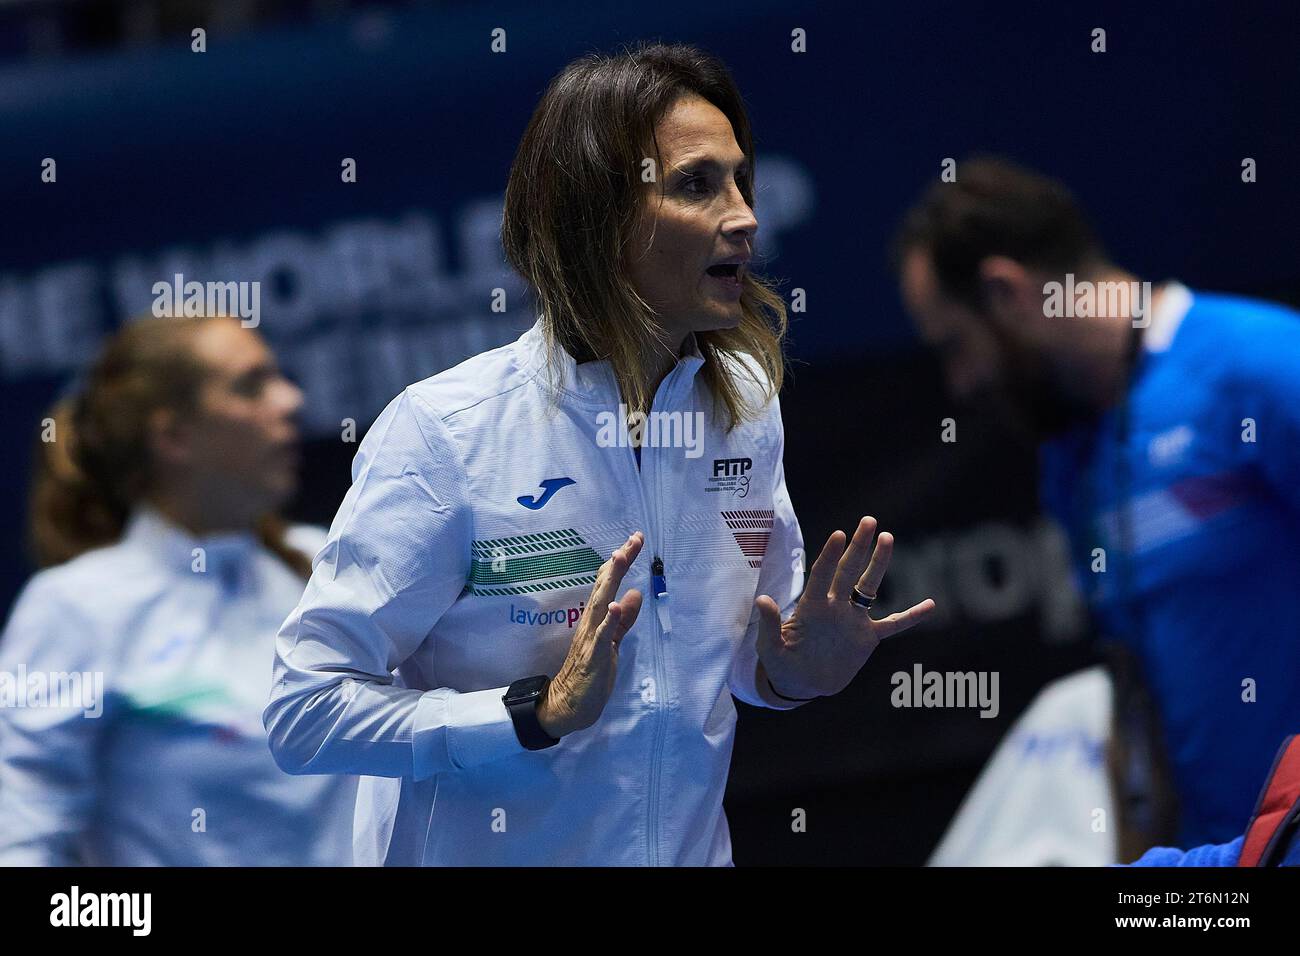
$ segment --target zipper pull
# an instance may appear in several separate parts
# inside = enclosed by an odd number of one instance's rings
[[[669,598],[663,561],[659,556],[655,556],[652,563],[652,588],[654,592],[656,610],[662,629],[666,633],[671,631],[671,621],[669,609]]]

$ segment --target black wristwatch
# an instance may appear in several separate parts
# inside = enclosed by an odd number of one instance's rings
[[[526,749],[534,751],[548,748],[559,743],[561,739],[552,737],[542,728],[537,716],[537,707],[550,679],[546,674],[513,681],[502,699],[511,716],[516,734],[520,742]]]

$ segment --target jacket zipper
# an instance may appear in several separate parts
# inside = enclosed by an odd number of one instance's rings
[[[665,564],[662,558],[663,544],[658,537],[657,512],[651,508],[644,481],[647,471],[647,447],[643,444],[641,448],[641,462],[638,468],[634,450],[628,445],[628,452],[647,524],[647,535],[652,554],[651,587],[655,613],[654,622],[655,697],[656,718],[655,737],[652,755],[647,803],[648,822],[647,831],[648,862],[650,866],[659,866],[658,841],[658,797],[660,770],[666,725],[665,711],[667,698],[666,670],[664,665],[662,641],[671,631],[671,624]],[[680,369],[675,366],[661,387],[670,389]],[[660,490],[660,482],[655,482],[656,497]],[[656,479],[658,472],[650,472]],[[657,402],[652,402],[652,413]]]
[[[659,797],[662,754],[668,721],[667,711],[668,703],[667,670],[664,658],[668,652],[671,630],[670,607],[665,565],[661,555],[666,549],[666,541],[659,540],[659,548],[652,563],[652,588],[654,592],[655,610],[661,636],[656,642],[656,662],[658,674],[656,692],[659,720],[652,764],[651,787],[651,817],[654,839],[651,845],[651,865],[659,866],[658,841]],[[657,468],[659,456],[655,455],[656,468],[654,472],[656,505],[662,506],[662,477]],[[659,506],[655,515],[657,529],[662,530],[659,522],[664,510]]]

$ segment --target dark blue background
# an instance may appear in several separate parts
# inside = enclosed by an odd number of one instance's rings
[[[885,244],[904,208],[939,174],[941,159],[992,150],[1064,179],[1082,198],[1118,262],[1150,279],[1175,276],[1194,286],[1296,300],[1297,13],[1293,4],[953,4],[749,3],[734,5],[667,2],[647,5],[498,3],[351,16],[333,24],[210,38],[207,54],[193,54],[184,38],[167,47],[0,69],[0,295],[50,265],[82,260],[99,265],[175,247],[254,241],[286,227],[310,233],[349,218],[391,219],[425,210],[441,231],[449,280],[466,286],[455,308],[329,316],[289,333],[269,313],[262,332],[287,355],[307,336],[337,332],[366,338],[382,327],[460,322],[469,309],[487,315],[487,286],[467,270],[451,224],[466,202],[500,197],[519,136],[550,76],[580,53],[650,38],[695,42],[725,59],[746,98],[757,139],[760,237],[764,235],[763,158],[796,164],[812,186],[810,215],[778,234],[768,273],[808,293],[809,312],[791,317],[795,376],[786,399],[788,481],[811,549],[866,510],[882,516],[901,541],[939,540],[992,520],[1028,528],[1036,518],[1032,450],[1011,446],[988,425],[950,459],[937,444],[937,420],[950,411],[932,361],[917,350],[885,263]],[[739,862],[784,859],[920,862],[996,738],[1046,679],[1087,659],[1084,642],[1049,647],[1033,613],[992,629],[957,616],[893,654],[901,667],[924,651],[926,665],[1003,669],[1003,716],[987,722],[952,714],[899,714],[884,706],[889,659],[840,698],[790,715],[750,714],[742,721],[730,800]],[[11,505],[0,512],[0,608],[6,608],[31,569],[22,550],[29,452],[41,414],[80,364],[73,355],[53,368],[2,378],[5,461],[0,488]],[[327,524],[346,487],[353,446],[324,438],[310,446],[295,516]],[[361,430],[400,387],[463,356],[415,353],[420,373],[348,394]],[[108,291],[85,316],[80,355],[123,318]],[[789,839],[789,806],[817,806],[821,824],[800,840]],[[358,158],[359,183],[339,183],[341,156]],[[58,185],[39,182],[40,159],[58,158]],[[1258,161],[1258,183],[1242,184],[1239,165],[1247,155]],[[490,30],[508,30],[508,54],[489,52]],[[807,30],[808,53],[790,53],[790,30]],[[1106,28],[1108,52],[1090,53],[1092,28]],[[516,302],[507,322],[525,329],[532,317]],[[312,389],[310,365],[294,369]]]

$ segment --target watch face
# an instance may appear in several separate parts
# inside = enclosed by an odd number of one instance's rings
[[[506,699],[507,703],[521,702],[537,696],[541,692],[549,678],[545,674],[520,680],[511,685]]]

